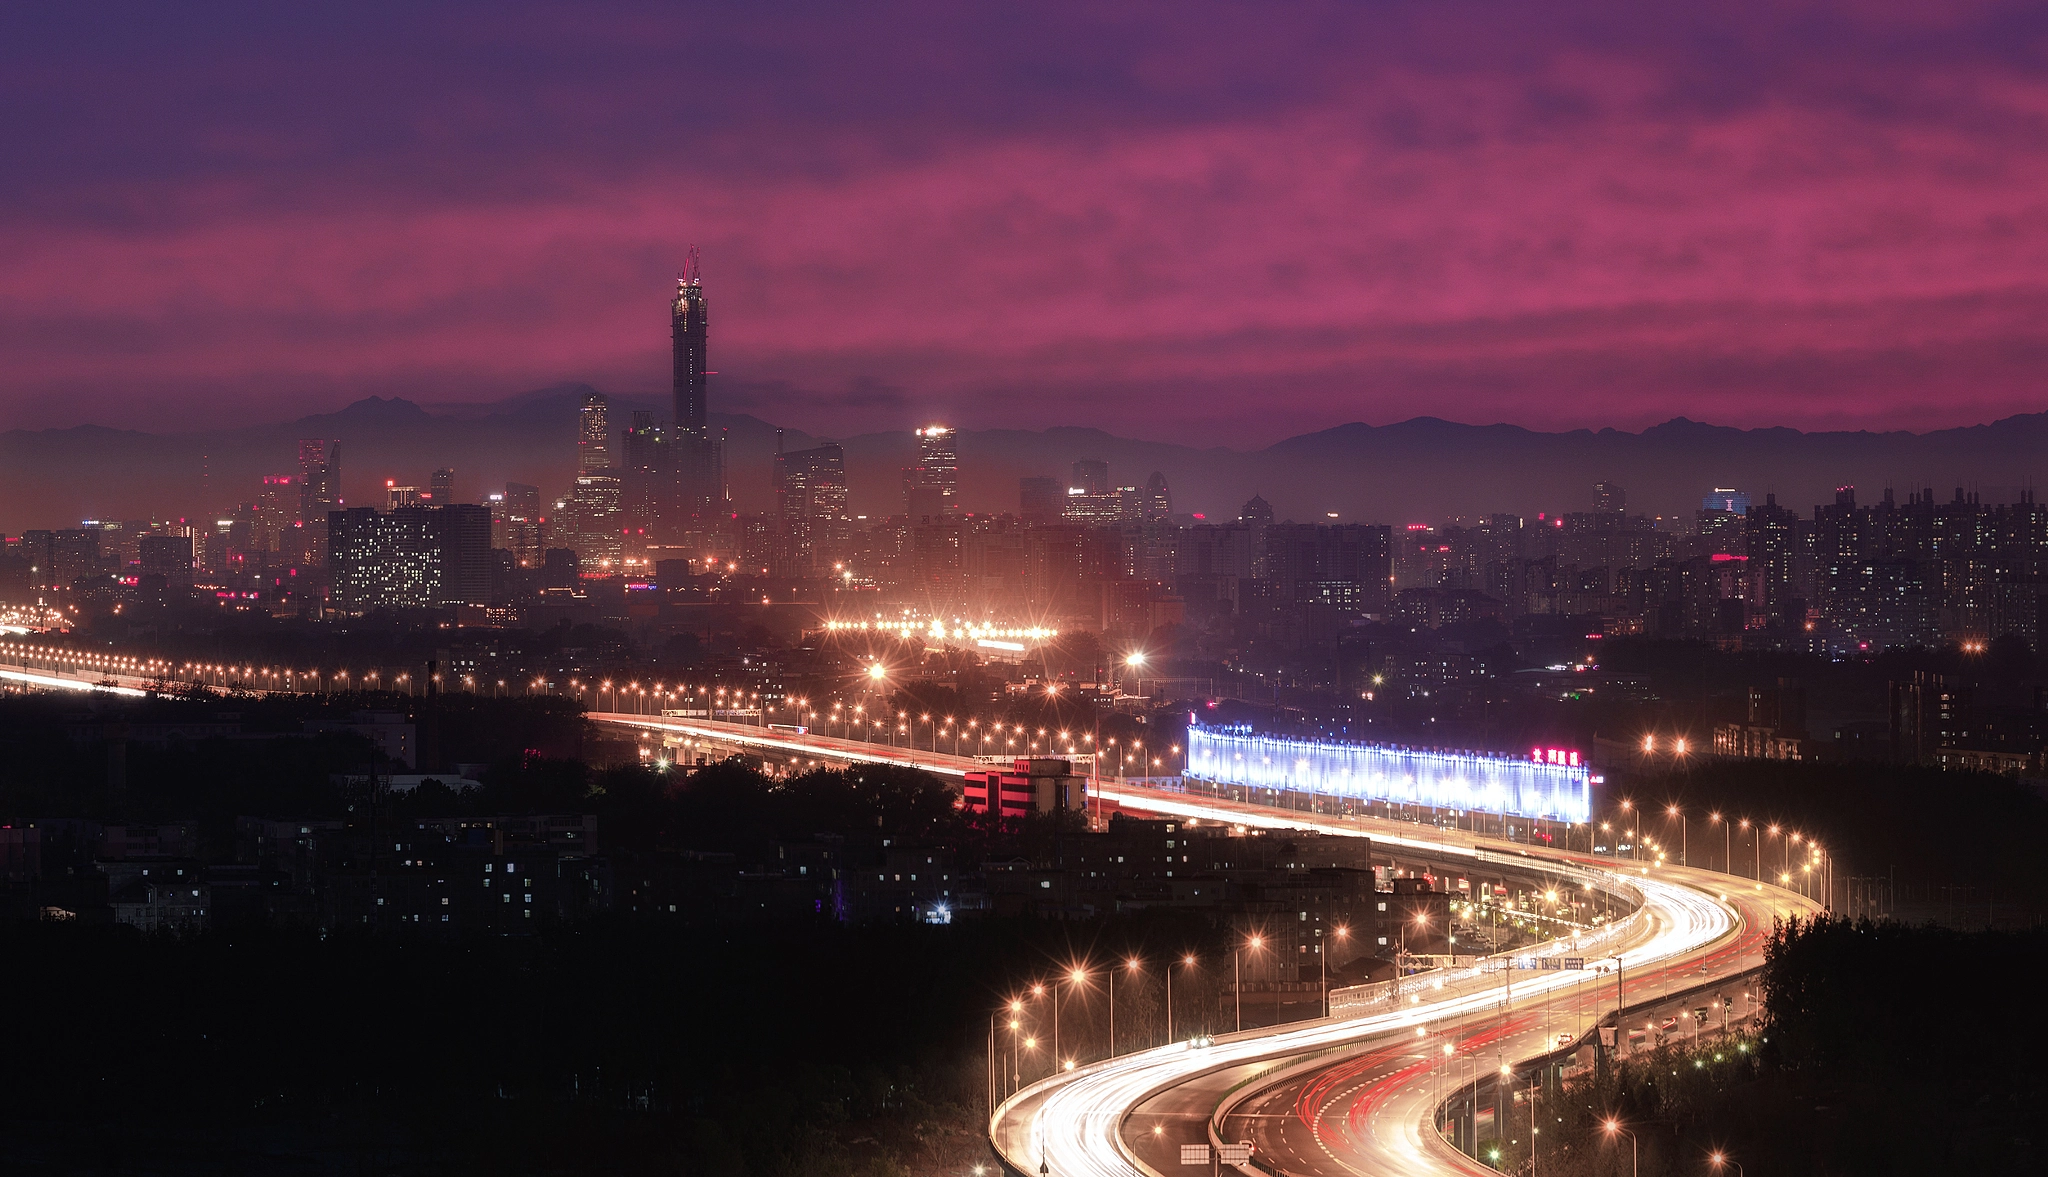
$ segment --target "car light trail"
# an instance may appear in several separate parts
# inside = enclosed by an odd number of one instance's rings
[[[1043,1163],[1062,1177],[1140,1177],[1147,1172],[1124,1144],[1121,1125],[1131,1109],[1158,1092],[1219,1068],[1294,1055],[1389,1034],[1398,1035],[1500,1008],[1503,988],[1491,976],[1470,970],[1429,991],[1421,1003],[1350,1020],[1237,1036],[1200,1049],[1177,1043],[1109,1060],[1039,1082],[1007,1100],[992,1119],[991,1136],[1016,1168],[1029,1173]],[[1704,947],[1736,930],[1741,920],[1731,904],[1701,890],[1648,873],[1592,867],[1541,854],[1517,851],[1505,853],[1447,840],[1387,834],[1373,830],[1377,842],[1486,860],[1537,865],[1584,883],[1631,891],[1641,899],[1637,914],[1593,936],[1557,942],[1517,955],[1582,954],[1595,937],[1627,972]],[[1103,797],[1131,807],[1232,825],[1313,829],[1359,836],[1363,830],[1348,823],[1279,812],[1266,814],[1179,797],[1162,797],[1109,788]],[[1404,1171],[1456,1171],[1451,1160],[1430,1146],[1426,1107],[1412,1098],[1398,1102],[1405,1120],[1393,1145]],[[1516,1000],[1580,984],[1583,976],[1559,971],[1536,971],[1513,981]]]
[[[139,697],[145,696],[147,692],[136,688],[84,679],[0,669],[0,680],[15,681],[29,685],[87,692]]]

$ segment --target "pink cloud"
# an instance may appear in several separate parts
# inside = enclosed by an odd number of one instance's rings
[[[907,403],[975,425],[1096,424],[1199,441],[1255,442],[1346,420],[1434,415],[1539,426],[1640,425],[1679,413],[1731,424],[1938,426],[2044,407],[2038,370],[2048,303],[2048,81],[2014,70],[1935,60],[1893,72],[1882,112],[1852,90],[1780,88],[1725,106],[1674,105],[1672,70],[1656,57],[1571,47],[1518,70],[1376,67],[1316,98],[1191,120],[1138,119],[934,134],[912,153],[849,129],[726,127],[714,151],[662,151],[598,168],[539,153],[531,176],[410,185],[379,166],[294,188],[246,174],[108,181],[96,198],[136,210],[124,218],[54,218],[0,243],[0,411],[7,423],[58,424],[117,415],[160,427],[252,412],[293,413],[372,393],[480,399],[569,378],[642,391],[665,381],[664,289],[685,247],[706,248],[718,370],[750,407],[836,430],[884,426],[851,390],[890,387]],[[427,119],[434,143],[471,140],[494,114],[456,108]],[[290,154],[290,144],[229,128],[211,142],[242,155]],[[1184,85],[1195,54],[1145,60],[1138,75]],[[734,166],[753,149],[773,166]]]

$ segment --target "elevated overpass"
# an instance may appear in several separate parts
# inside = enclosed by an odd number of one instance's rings
[[[988,766],[977,759],[906,746],[831,737],[809,732],[802,733],[765,726],[713,720],[617,712],[592,712],[587,716],[592,721],[662,739],[664,746],[688,752],[700,746],[711,750],[709,756],[728,751],[745,752],[777,765],[838,767],[856,764],[894,765],[919,768],[943,776],[960,777]]]

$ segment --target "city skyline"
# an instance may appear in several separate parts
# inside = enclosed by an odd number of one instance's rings
[[[2031,980],[2048,968],[2048,347],[2048,9],[1986,0],[1930,8],[1803,0],[1655,7],[1612,0],[990,5],[467,0],[310,6],[100,0],[0,9],[0,415],[0,948],[14,1062],[0,1077],[0,1153],[10,1171],[1136,1177],[1209,1169],[1294,1177],[1698,1177],[2029,1171],[2043,1144]],[[1967,1002],[1919,1000],[1900,962],[1969,961]]]
[[[2048,434],[2048,414],[2029,414],[1986,426],[1921,434],[1737,430],[1678,420],[1646,430],[1557,433],[1465,426],[1425,417],[1388,427],[1348,426],[1295,437],[1262,449],[1193,448],[1093,430],[949,430],[965,455],[957,485],[963,509],[981,514],[1018,510],[1016,479],[1044,475],[1064,488],[1075,460],[1107,458],[1121,483],[1142,482],[1153,469],[1167,473],[1184,514],[1230,510],[1252,494],[1265,494],[1285,514],[1316,517],[1328,511],[1387,522],[1443,521],[1476,511],[1560,512],[1589,509],[1594,499],[1581,472],[1627,483],[1640,510],[1680,515],[1729,482],[1809,507],[1830,500],[1837,485],[1857,485],[1869,496],[1888,488],[1961,487],[1995,502],[2013,501],[2041,480],[2036,455]],[[365,400],[343,412],[240,430],[161,435],[88,430],[0,434],[0,530],[69,525],[83,518],[131,518],[224,510],[244,482],[295,467],[287,451],[305,437],[326,434],[352,455],[345,467],[351,504],[383,499],[386,484],[426,487],[433,468],[458,467],[471,500],[505,482],[565,484],[582,460],[559,443],[589,395],[601,397],[611,422],[667,417],[667,397],[616,397],[573,386],[509,399],[478,415],[426,409],[408,402]],[[846,435],[783,429],[793,447],[833,438],[846,448],[851,510],[874,517],[904,510],[898,468],[916,463],[916,424],[881,425]],[[749,415],[713,411],[717,446],[732,448],[725,473],[738,511],[772,511],[775,426]],[[633,427],[606,426],[611,448],[631,456]],[[1423,477],[1432,470],[1459,470],[1450,480]],[[645,435],[666,457],[658,426]]]

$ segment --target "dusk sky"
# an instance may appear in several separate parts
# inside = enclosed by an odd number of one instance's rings
[[[0,13],[0,428],[99,423],[162,430],[288,419],[375,394],[435,403],[491,400],[566,380],[624,393],[662,393],[668,382],[667,297],[688,246],[702,248],[713,330],[714,406],[825,434],[903,428],[934,415],[966,427],[1090,425],[1155,439],[1243,447],[1334,424],[1436,415],[1466,422],[1637,428],[1678,415],[1740,426],[1928,429],[2048,408],[2048,18],[2038,6],[1427,3],[1408,4],[423,4],[12,4]]]

